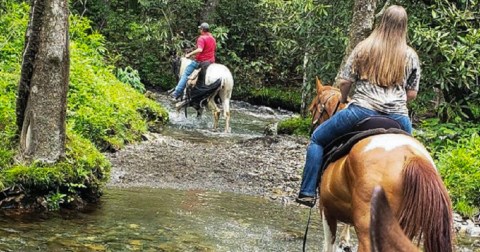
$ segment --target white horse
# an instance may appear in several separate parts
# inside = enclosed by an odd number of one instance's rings
[[[233,88],[234,84],[233,77],[230,71],[226,66],[221,64],[213,63],[207,69],[205,76],[205,85],[210,85],[219,79],[221,79],[221,84],[219,89],[215,92],[210,95],[208,99],[208,108],[213,112],[214,122],[213,128],[217,129],[219,125],[220,111],[214,99],[217,94],[220,98],[222,103],[222,107],[225,119],[225,132],[230,132],[230,102]],[[180,78],[188,65],[193,61],[182,56],[181,58],[176,57],[173,61],[173,69],[178,78]],[[196,110],[199,112],[202,108],[200,108]]]

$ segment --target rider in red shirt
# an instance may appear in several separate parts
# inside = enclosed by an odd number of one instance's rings
[[[188,76],[198,67],[201,62],[207,62],[214,63],[215,61],[216,43],[215,39],[209,31],[209,27],[208,23],[203,23],[198,27],[201,33],[197,40],[197,48],[193,51],[184,55],[188,58],[193,55],[196,55],[196,59],[191,62],[186,68],[179,81],[174,91],[171,96],[175,101],[182,95],[187,83]]]

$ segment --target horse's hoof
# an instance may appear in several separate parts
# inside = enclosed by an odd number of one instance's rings
[[[351,252],[353,251],[351,245],[343,243],[341,243],[340,246],[339,246],[342,251],[347,252]]]

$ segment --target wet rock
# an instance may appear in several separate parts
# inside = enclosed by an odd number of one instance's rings
[[[146,91],[144,95],[146,97],[153,100],[156,100],[156,94],[150,91]]]
[[[474,237],[480,237],[480,227],[476,226],[472,226],[474,227],[470,227],[466,228],[466,233],[471,236]]]
[[[270,124],[269,124],[265,127],[264,132],[265,135],[270,136],[277,135],[278,133],[278,123],[272,123]]]
[[[266,114],[274,115],[275,113],[275,112],[272,108],[264,106],[261,106],[258,108],[259,112]]]

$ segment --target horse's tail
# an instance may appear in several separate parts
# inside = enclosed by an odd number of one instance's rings
[[[447,192],[438,173],[431,161],[419,157],[409,159],[404,167],[403,174],[403,201],[399,210],[398,214],[400,225],[409,239],[418,238],[418,241],[423,240],[423,245],[426,252],[449,252],[453,251],[453,235],[452,231],[453,223],[451,203]]]

